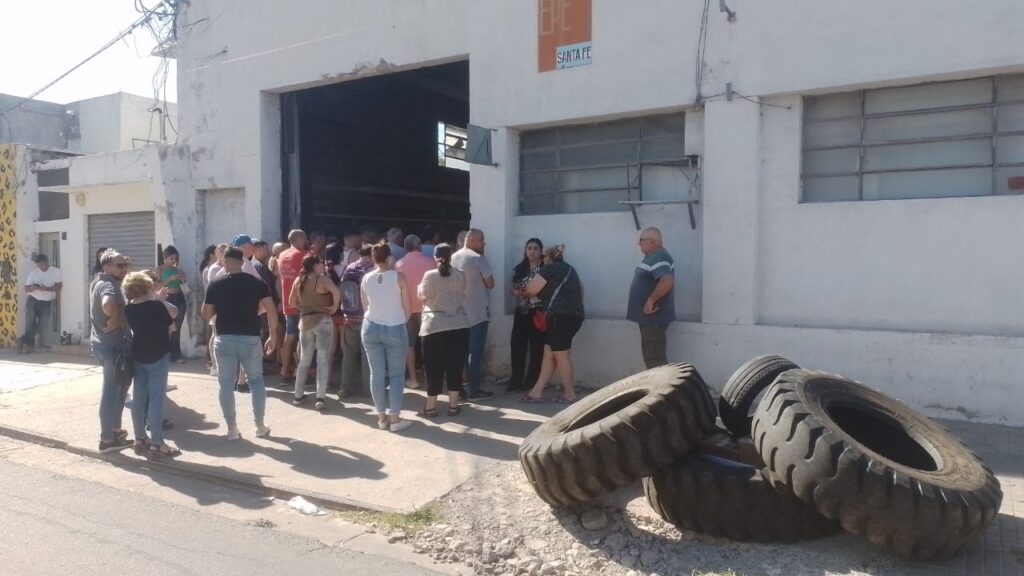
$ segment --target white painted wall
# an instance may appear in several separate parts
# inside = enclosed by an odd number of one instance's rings
[[[120,92],[71,103],[67,108],[78,116],[80,137],[69,139],[69,149],[84,154],[95,154],[143,148],[149,142],[161,142],[160,113],[149,111],[154,105],[154,98],[139,96]],[[177,126],[177,105],[169,102],[166,113],[170,116],[172,125]],[[169,125],[165,131],[165,141],[174,141],[176,136]]]
[[[1024,327],[1012,289],[1024,280],[1007,247],[1021,243],[1021,197],[890,201],[869,203],[799,204],[800,95],[1024,70],[1024,55],[1012,26],[1024,19],[1024,2],[991,0],[978,4],[913,0],[897,4],[876,0],[840,5],[803,0],[781,4],[730,0],[739,18],[730,24],[713,1],[709,21],[702,118],[688,120],[687,148],[703,150],[704,172],[697,231],[690,231],[685,206],[642,209],[642,224],[662,226],[680,270],[677,303],[681,316],[701,323],[679,322],[670,333],[671,359],[694,361],[716,388],[740,362],[758,353],[781,352],[806,365],[843,372],[940,414],[1024,425],[1024,393],[1018,384]],[[256,234],[276,236],[280,214],[279,92],[469,57],[471,81],[471,122],[495,129],[493,147],[497,167],[472,166],[471,175],[473,223],[488,233],[488,254],[502,287],[528,236],[569,245],[569,258],[586,281],[589,315],[575,349],[580,380],[602,384],[641,367],[636,327],[621,320],[631,271],[639,257],[630,214],[518,216],[518,132],[523,129],[693,108],[696,98],[694,57],[701,3],[654,0],[642,3],[594,0],[594,64],[545,74],[537,72],[537,3],[520,0],[406,2],[309,0],[302,11],[268,0],[240,3],[216,0],[185,8],[178,61],[183,143],[188,144],[193,189],[245,188],[244,225]],[[508,317],[497,313],[492,324],[491,365],[497,373],[506,369]],[[492,310],[507,310],[507,296],[496,290]],[[725,99],[726,83],[747,98]]]
[[[70,218],[62,221],[38,223],[33,227],[30,219],[27,229],[33,234],[45,231],[66,232],[67,239],[61,241],[62,269],[64,276],[64,290],[62,296],[62,328],[87,342],[89,336],[87,293],[91,267],[95,255],[88,252],[88,219],[89,215],[149,211],[155,212],[155,240],[163,245],[174,244],[182,255],[182,264],[188,278],[198,278],[198,257],[189,257],[200,250],[195,232],[198,217],[188,169],[188,149],[154,145],[137,150],[85,156],[47,162],[43,165],[50,168],[69,167],[69,186],[52,189],[70,194]],[[187,323],[184,329],[183,351],[187,354],[193,352]],[[189,301],[193,311],[197,308],[193,303],[199,296],[199,291],[193,291]],[[32,237],[32,246],[36,243],[37,236]]]

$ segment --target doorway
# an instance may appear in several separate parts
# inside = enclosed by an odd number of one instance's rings
[[[469,62],[463,61],[370,77],[284,94],[282,100],[283,228],[298,225],[309,231],[320,230],[331,236],[340,236],[343,231],[371,231],[379,238],[392,226],[419,235],[427,243],[435,238],[426,238],[440,229],[440,239],[453,242],[458,231],[467,228],[470,218],[468,165],[465,161],[466,131],[469,120]]]
[[[61,233],[57,232],[39,233],[38,254],[46,256],[50,265],[61,269],[60,248]],[[60,342],[61,326],[61,307],[62,293],[54,300],[51,310],[51,316],[49,324],[43,328],[42,333],[43,340],[50,345],[54,345]]]

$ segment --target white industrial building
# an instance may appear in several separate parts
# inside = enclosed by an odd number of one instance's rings
[[[574,350],[578,378],[590,386],[604,384],[642,367],[637,329],[623,318],[630,279],[638,259],[637,226],[660,226],[676,262],[678,320],[670,331],[670,360],[693,362],[716,389],[741,362],[758,353],[780,353],[805,366],[838,372],[882,389],[934,415],[1024,425],[1024,317],[1019,294],[1024,274],[1015,248],[1024,238],[1024,54],[1016,28],[1024,18],[1020,0],[862,2],[615,0],[312,0],[302,2],[195,0],[178,4],[179,146],[150,159],[175,166],[146,181],[175,182],[159,194],[158,223],[187,257],[240,231],[275,239],[293,225],[335,233],[348,226],[401,224],[407,230],[435,220],[460,228],[470,221],[488,234],[487,254],[503,287],[528,237],[568,245],[567,257],[585,281],[588,316]],[[489,367],[499,375],[507,367],[511,303],[501,290],[493,291]],[[462,162],[467,127],[469,170]]]

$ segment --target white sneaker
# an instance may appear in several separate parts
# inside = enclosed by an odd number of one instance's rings
[[[263,438],[270,435],[271,429],[263,424],[258,424],[255,432],[255,436],[259,438]]]
[[[228,440],[234,441],[235,440],[240,440],[241,436],[240,432],[236,425],[228,428],[227,436]]]
[[[386,419],[382,420],[378,419],[378,425],[379,429],[383,430],[387,430],[389,427],[389,420]]]
[[[405,429],[409,428],[414,423],[410,420],[399,420],[398,422],[394,422],[390,423],[390,432],[398,432]]]
[[[405,388],[406,388],[414,390],[421,388],[419,382],[415,381],[406,381],[405,384]]]
[[[209,371],[210,376],[217,377],[218,375],[218,371],[216,367],[211,367]]]

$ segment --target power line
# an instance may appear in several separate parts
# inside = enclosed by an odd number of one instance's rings
[[[147,13],[137,20],[126,29],[118,34],[115,38],[109,41],[96,51],[80,62],[53,80],[12,106],[0,113],[5,114],[15,111],[87,63],[132,33],[135,29],[144,24],[153,17],[154,13]]]

